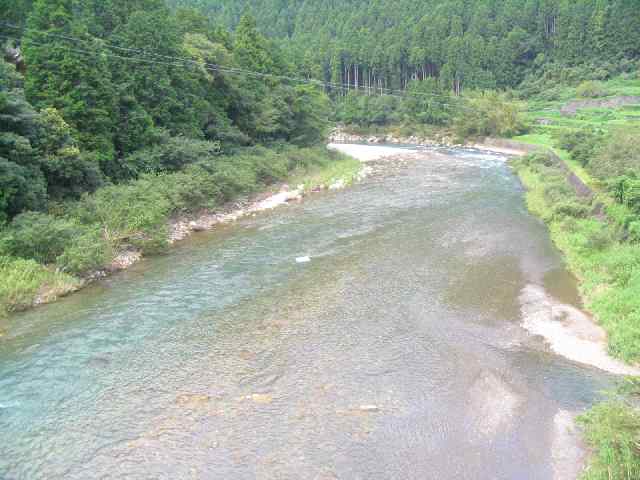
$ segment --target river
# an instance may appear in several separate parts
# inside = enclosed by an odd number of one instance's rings
[[[6,334],[0,338],[0,479],[13,479],[473,479],[573,479],[584,457],[570,419],[590,405],[612,384],[612,377],[594,368],[574,363],[551,352],[543,340],[522,329],[522,291],[533,284],[564,303],[580,306],[575,284],[549,239],[543,224],[527,213],[520,184],[503,157],[470,150],[452,150],[377,164],[371,177],[347,190],[317,194],[305,200],[191,238],[165,256],[150,259],[57,303],[15,316],[0,325]],[[295,262],[308,255],[310,262]]]

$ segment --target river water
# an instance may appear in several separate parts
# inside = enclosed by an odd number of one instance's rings
[[[163,257],[151,259],[60,302],[13,317],[1,324],[0,351],[0,478],[7,479],[402,479],[557,479],[573,477],[581,452],[564,421],[594,403],[613,380],[602,372],[561,358],[521,327],[521,291],[536,284],[561,301],[577,305],[577,292],[542,224],[527,213],[521,187],[502,156],[459,150],[378,165],[370,178],[346,190],[326,193],[192,238]],[[309,263],[295,263],[303,255],[312,258]]]

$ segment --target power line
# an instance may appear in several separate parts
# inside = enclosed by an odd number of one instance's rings
[[[339,84],[313,79],[304,79],[251,71],[236,68],[222,67],[216,64],[204,63],[206,66],[218,69],[224,68],[225,70],[268,77],[305,83],[315,84],[337,88],[360,88],[360,86],[355,84]],[[145,55],[151,55],[166,59],[186,62],[196,64],[202,66],[202,63],[182,57],[175,57],[157,53],[152,51],[141,49],[124,47],[107,42],[102,42],[105,46],[119,50],[137,53]],[[3,25],[18,30],[26,30],[35,32],[44,35],[56,37],[76,42],[90,42],[87,40],[68,36],[16,25],[5,22],[0,22]],[[417,96],[434,97],[450,98],[450,96],[432,93],[408,92],[404,90],[397,90],[381,87],[372,87],[376,90],[385,91],[389,93],[409,94]],[[362,88],[368,88],[363,86]]]
[[[102,53],[94,51],[82,50],[77,48],[65,47],[68,50],[85,55],[94,56],[102,55],[106,57],[127,61],[154,64],[183,68],[188,67],[182,62],[165,62],[137,56],[124,56],[111,53]],[[259,76],[268,75],[255,72],[231,69],[224,67],[208,65],[204,65],[197,62],[191,61],[189,62],[194,67],[204,68],[211,71],[252,76]],[[472,110],[460,105],[447,104],[432,100],[431,103],[442,106],[446,108],[459,108]],[[406,98],[406,95],[402,95],[386,93],[381,93],[380,95],[398,98]],[[0,38],[13,39],[18,41],[18,37],[0,34]],[[35,45],[46,47],[50,46],[47,44],[35,41],[30,41]],[[330,85],[319,81],[314,81],[315,86]],[[343,85],[333,86],[348,91],[347,86]],[[283,78],[295,81],[298,79],[288,77]],[[358,89],[364,91],[364,86]],[[351,90],[356,89],[353,85]]]
[[[144,55],[148,55],[187,64],[192,64],[213,71],[217,71],[225,73],[242,74],[259,78],[268,78],[319,86],[345,90],[360,90],[371,93],[386,92],[384,95],[400,98],[407,96],[434,98],[438,97],[451,99],[451,97],[446,95],[432,93],[410,92],[403,90],[396,90],[380,87],[372,87],[362,86],[355,84],[340,84],[313,79],[307,79],[252,71],[236,68],[228,67],[224,67],[220,65],[197,61],[183,57],[178,57],[170,56],[143,49],[124,47],[107,42],[101,42],[104,46],[118,50],[128,52]],[[89,40],[49,32],[45,32],[37,29],[23,27],[5,22],[0,22],[0,24],[16,30],[31,31],[43,35],[55,37],[70,41],[88,43]],[[447,107],[466,108],[458,105],[435,102],[431,102]],[[111,55],[117,58],[131,58],[116,55]],[[84,54],[90,54],[85,51]]]

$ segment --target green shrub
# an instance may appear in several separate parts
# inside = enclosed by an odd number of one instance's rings
[[[246,154],[241,154],[230,157],[220,157],[214,164],[202,163],[201,167],[210,172],[218,185],[220,192],[220,200],[226,202],[239,195],[248,193],[255,190],[259,184],[255,165],[254,158]]]
[[[191,139],[183,137],[171,137],[161,144],[136,152],[126,157],[123,162],[124,166],[128,171],[129,177],[136,178],[145,173],[168,172],[175,172],[188,165],[201,161],[209,161],[220,154],[221,147],[219,142],[211,142]]]
[[[577,218],[586,218],[589,214],[591,210],[589,206],[582,203],[576,201],[568,200],[558,204],[554,206],[553,211],[553,215],[556,217],[563,217],[567,216]]]
[[[273,149],[269,149],[262,147],[254,147],[244,152],[251,161],[255,169],[256,181],[260,184],[264,185],[274,183],[284,179],[287,175],[290,169],[288,158],[284,152]]]
[[[603,227],[588,232],[586,239],[585,247],[591,250],[600,251],[602,250],[611,244],[613,240],[611,232],[607,228],[603,226]]]
[[[74,213],[82,222],[89,225],[97,223],[102,227],[106,241],[113,245],[133,239],[145,243],[145,236],[155,237],[166,222],[171,206],[168,199],[156,188],[154,176],[148,176],[129,184],[105,187],[99,190],[93,195],[85,196]]]
[[[104,268],[113,258],[113,249],[111,244],[105,239],[99,226],[95,225],[87,228],[82,234],[77,237],[65,248],[63,253],[57,258],[56,262],[60,271],[66,272],[76,275],[81,275],[86,273]]]
[[[607,96],[608,94],[603,84],[599,82],[595,81],[585,81],[580,84],[576,89],[576,93],[579,97],[588,98],[597,98]]]
[[[625,129],[616,132],[608,139],[598,151],[597,155],[590,161],[590,170],[599,178],[603,180],[626,176],[633,178],[640,172],[640,135],[637,129]]]
[[[546,186],[544,188],[544,197],[547,202],[551,205],[561,202],[565,202],[569,199],[575,198],[575,193],[565,180],[561,178],[561,181],[555,182],[551,182]]]
[[[43,213],[28,212],[21,214],[14,218],[10,225],[5,231],[0,241],[0,251],[7,255],[28,259],[32,259],[40,263],[47,264],[54,263],[57,257],[63,253],[65,249],[80,232],[79,226],[71,220],[57,218]]]
[[[153,180],[159,193],[166,198],[170,205],[170,209],[172,213],[179,212],[190,212],[195,211],[203,207],[212,208],[216,205],[221,195],[220,189],[214,176],[208,171],[200,165],[193,165],[188,167],[183,171],[165,175],[158,175]]]
[[[531,166],[535,166],[539,165],[550,168],[558,168],[557,160],[550,152],[544,151],[538,151],[525,156],[522,160],[525,165]]]
[[[521,112],[521,107],[517,104],[507,100],[506,96],[492,91],[479,94],[470,94],[464,97],[467,101],[463,104],[464,108],[454,119],[453,126],[457,136],[461,139],[490,136],[509,137],[525,133],[529,129]]]
[[[559,137],[557,143],[559,147],[570,152],[572,159],[584,166],[588,165],[591,160],[596,154],[604,140],[604,134],[598,130],[590,128],[583,128],[585,129],[564,131]]]
[[[618,202],[630,208],[630,210],[636,214],[640,214],[640,179],[623,176],[614,180],[611,189],[613,192],[614,196]]]
[[[629,241],[636,243],[640,242],[640,220],[636,220],[629,223],[627,228],[628,238]]]

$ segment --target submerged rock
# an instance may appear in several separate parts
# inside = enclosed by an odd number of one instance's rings
[[[268,394],[253,394],[249,397],[254,403],[263,404],[268,404],[272,403],[273,399],[272,395]]]
[[[181,394],[176,399],[176,404],[181,406],[190,407],[198,406],[203,405],[209,403],[211,399],[209,395],[201,394]]]

